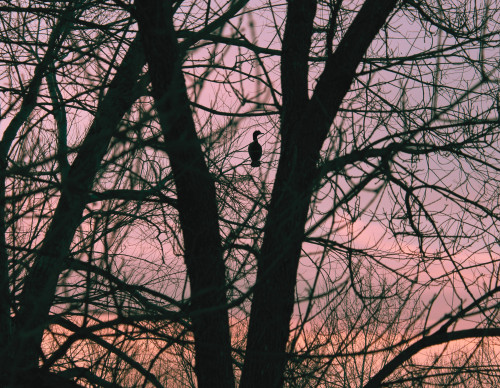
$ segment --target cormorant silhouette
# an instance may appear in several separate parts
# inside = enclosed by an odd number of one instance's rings
[[[253,142],[249,144],[248,149],[249,154],[252,161],[251,164],[252,167],[259,167],[260,165],[260,159],[262,155],[262,147],[258,142],[258,136],[262,134],[260,131],[255,131],[253,134]]]

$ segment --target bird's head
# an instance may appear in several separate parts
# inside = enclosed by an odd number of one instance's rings
[[[257,130],[257,132],[256,130],[253,134],[253,137],[254,141],[257,141],[258,136],[262,135],[262,132],[261,132]]]

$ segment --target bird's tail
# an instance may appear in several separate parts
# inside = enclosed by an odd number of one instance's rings
[[[251,164],[252,167],[259,167],[261,165],[260,161],[252,161]]]

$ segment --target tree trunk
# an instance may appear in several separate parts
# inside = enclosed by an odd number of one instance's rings
[[[87,135],[63,185],[60,199],[51,224],[45,236],[41,249],[24,281],[24,286],[20,297],[19,311],[15,318],[16,330],[11,351],[12,363],[8,366],[11,374],[10,383],[25,380],[38,366],[39,351],[43,333],[48,321],[49,312],[56,292],[59,275],[65,268],[64,261],[68,254],[71,243],[82,216],[88,193],[91,188],[102,159],[107,151],[109,143],[123,116],[130,108],[136,98],[135,85],[145,61],[138,37],[130,48],[109,87],[107,94],[99,105],[95,120]]]
[[[329,58],[316,86],[312,98],[308,99],[308,59],[316,1],[289,1],[282,51],[282,76],[283,107],[281,117],[281,127],[282,143],[280,160],[265,228],[265,235],[258,263],[258,271],[252,305],[245,362],[240,388],[265,387],[281,387],[287,359],[286,349],[289,333],[289,327],[294,305],[294,293],[306,219],[313,189],[313,184],[318,174],[316,167],[319,160],[320,150],[335,116],[355,76],[355,71],[370,44],[395,6],[396,0],[367,0],[358,14],[336,50]]]
[[[214,182],[206,164],[193,120],[183,75],[181,69],[182,59],[173,25],[173,17],[170,3],[159,0],[140,0],[135,2],[139,27],[142,36],[152,84],[152,90],[165,140],[165,149],[171,164],[177,192],[179,217],[183,235],[187,271],[190,282],[191,296],[190,310],[195,344],[195,369],[199,388],[226,387],[234,387],[225,280],[225,267],[223,261]]]
[[[63,15],[57,22],[51,32],[45,54],[35,68],[34,73],[22,101],[20,109],[3,133],[0,143],[0,384],[7,378],[10,368],[11,355],[9,351],[13,338],[13,325],[11,317],[11,298],[9,286],[9,278],[8,253],[6,243],[7,228],[6,223],[6,177],[8,165],[8,157],[11,146],[20,129],[29,117],[36,106],[38,94],[44,77],[50,67],[53,63],[59,50],[60,42],[64,40],[68,28],[68,16],[74,11],[70,5],[65,11]]]

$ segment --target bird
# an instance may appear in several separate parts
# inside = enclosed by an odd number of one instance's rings
[[[262,147],[259,143],[258,140],[258,136],[263,134],[259,131],[255,131],[253,134],[253,142],[250,143],[248,147],[248,151],[251,159],[252,160],[251,165],[253,167],[259,167],[260,165],[260,159],[262,155]]]

